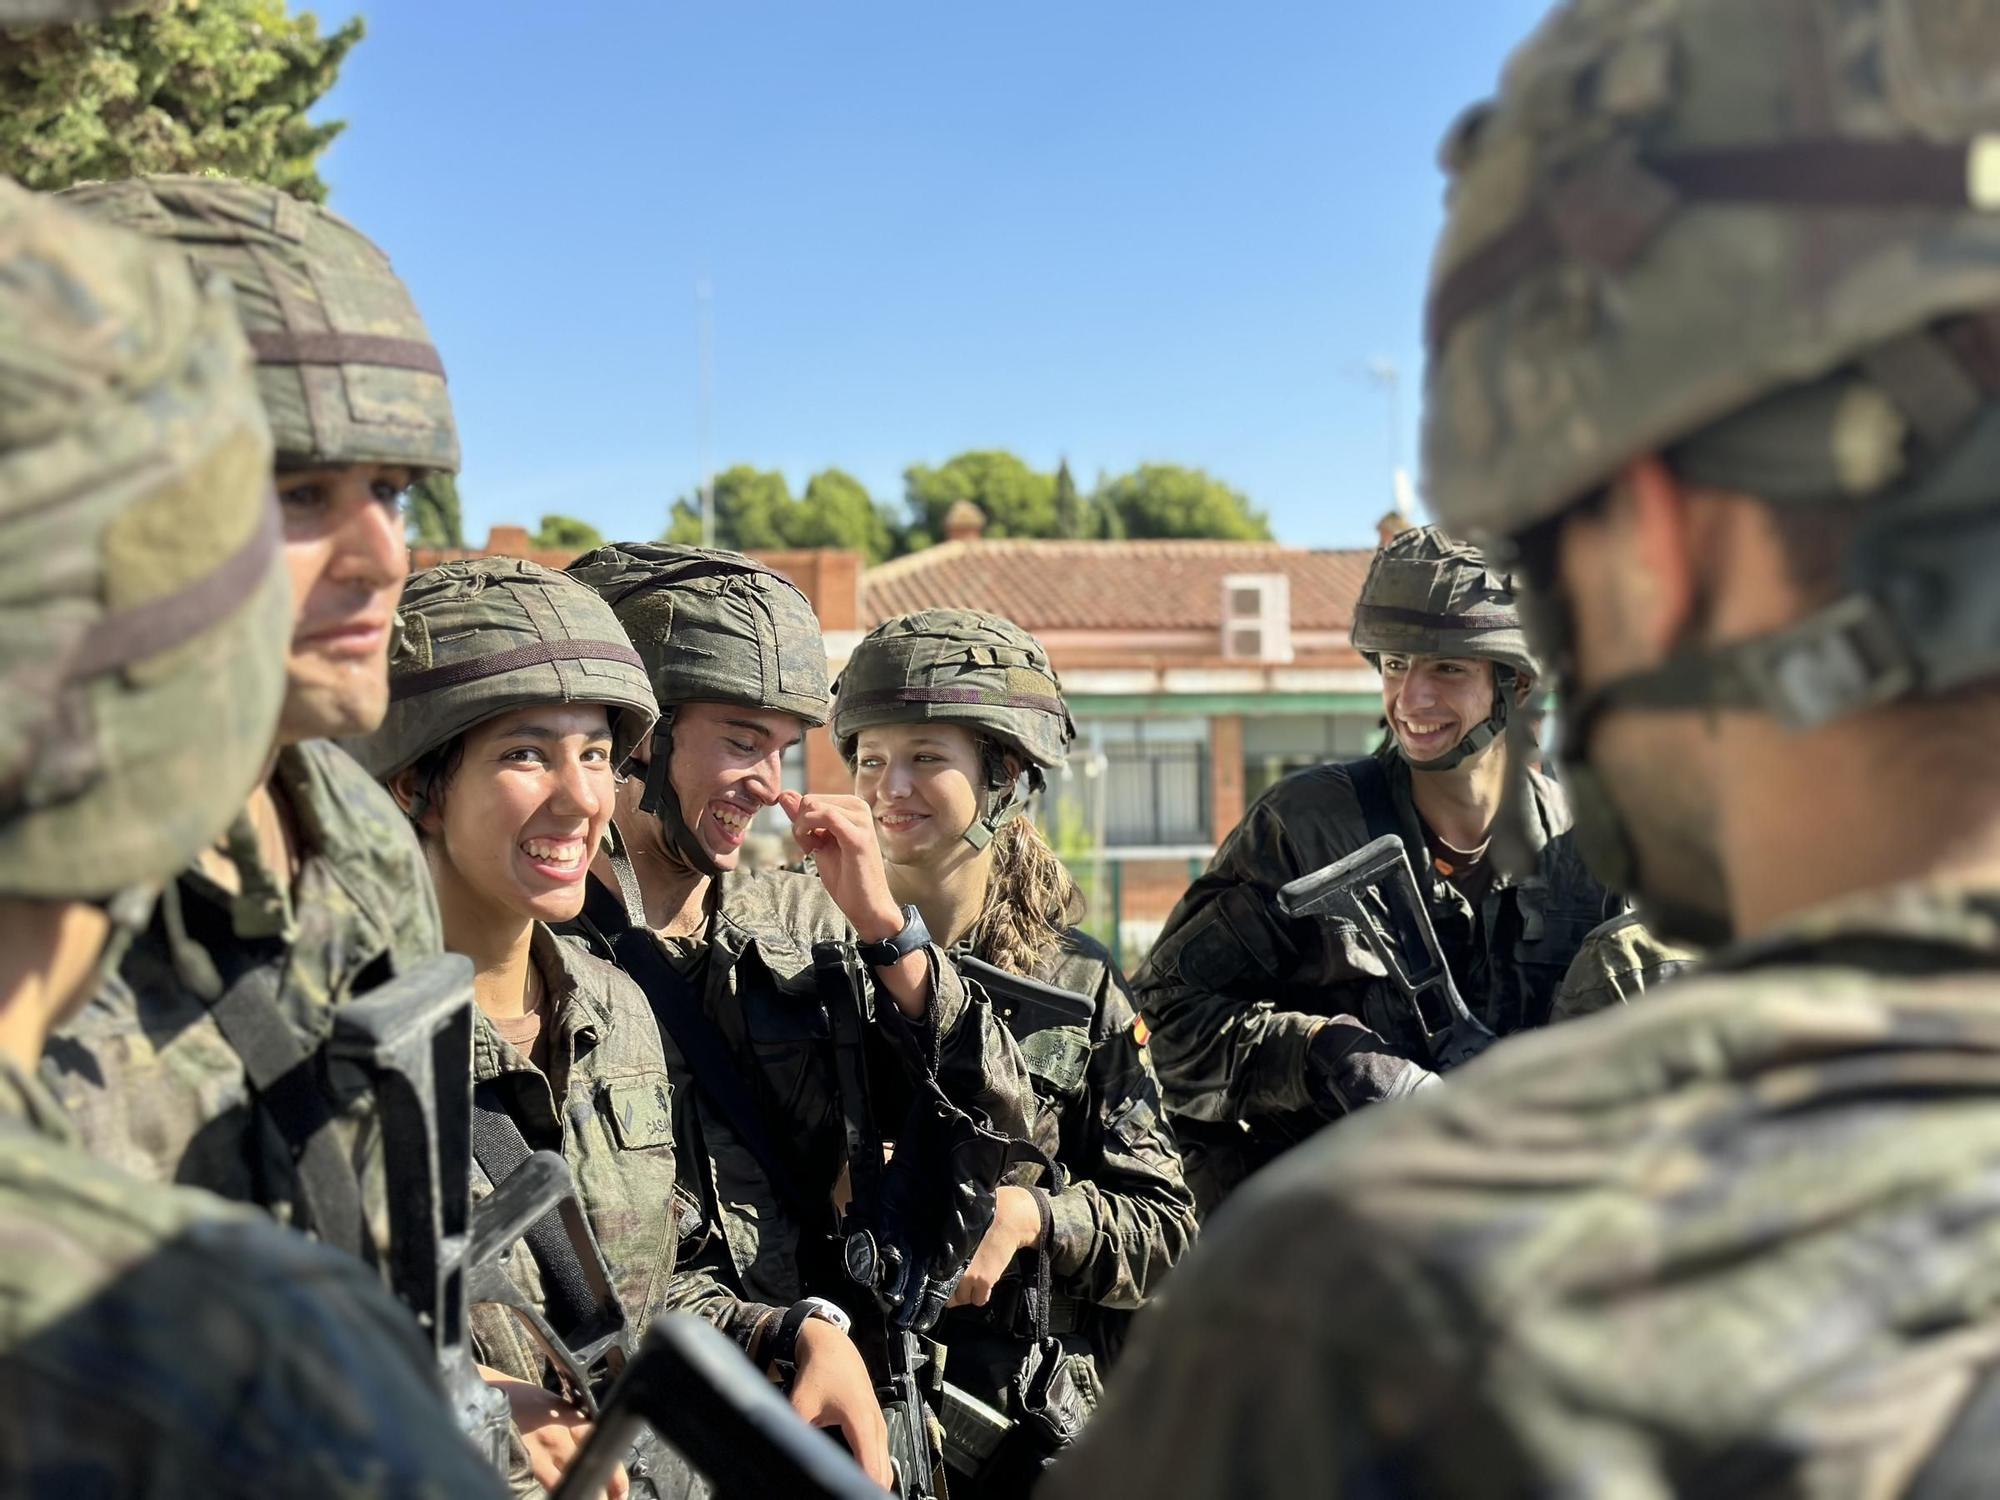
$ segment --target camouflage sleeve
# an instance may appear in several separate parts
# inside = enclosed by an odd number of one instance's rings
[[[1693,966],[1699,956],[1691,949],[1666,942],[1652,933],[1634,913],[1625,913],[1591,931],[1567,971],[1552,1002],[1550,1023],[1573,1019],[1631,1002],[1644,992]]]
[[[918,1027],[904,1020],[894,1006],[884,1003],[876,1009],[883,1025],[899,1035],[902,1055],[928,1055],[933,1061],[939,1087],[952,1102],[985,1120],[996,1132],[1014,1139],[1029,1139],[1035,1108],[1031,1082],[1016,1043],[984,998],[969,989],[941,948],[933,943],[927,949],[933,977],[933,1002],[927,1021]]]
[[[6,1452],[9,1491],[159,1497],[366,1497],[370,1500],[431,1500],[502,1495],[503,1484],[459,1434],[438,1390],[416,1326],[360,1264],[260,1222],[194,1225],[8,1348],[0,1364],[0,1451]]]
[[[755,1337],[769,1320],[782,1315],[784,1308],[739,1298],[719,1281],[712,1270],[700,1265],[676,1271],[666,1286],[661,1311],[695,1313],[725,1334],[748,1356],[756,1354]]]
[[[1320,999],[1309,1012],[1293,997],[1355,986],[1354,1009],[1362,1007],[1360,987],[1383,970],[1351,933],[1343,942],[1309,924],[1285,923],[1271,905],[1279,887],[1318,865],[1302,858],[1286,829],[1284,805],[1269,796],[1255,805],[1176,906],[1135,981],[1136,1000],[1152,1030],[1154,1062],[1174,1113],[1216,1123],[1310,1108],[1315,1104],[1307,1077],[1311,1039],[1342,1006]]]
[[[1107,967],[1100,992],[1084,1105],[1065,1120],[1062,1158],[1075,1174],[1070,1184],[1051,1198],[1053,1238],[1052,1269],[1075,1295],[1102,1306],[1130,1309],[1143,1305],[1192,1242],[1196,1231],[1195,1208],[1178,1152],[1165,1122],[1160,1090],[1121,974]]]

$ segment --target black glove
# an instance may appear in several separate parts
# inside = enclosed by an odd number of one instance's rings
[[[1436,1073],[1394,1051],[1381,1037],[1352,1018],[1342,1016],[1327,1021],[1312,1037],[1308,1048],[1307,1083],[1317,1105],[1331,1116],[1346,1114],[1366,1104],[1398,1098],[1438,1081]]]
[[[948,1100],[933,1082],[919,1088],[896,1138],[895,1151],[884,1172],[881,1211],[876,1231],[883,1266],[876,1287],[898,1328],[925,1333],[935,1324],[991,1224],[999,1181],[1006,1168],[1021,1156],[1016,1144],[986,1128]]]

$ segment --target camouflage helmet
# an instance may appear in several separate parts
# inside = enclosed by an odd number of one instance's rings
[[[563,574],[522,559],[493,557],[441,564],[414,576],[404,590],[390,662],[390,706],[382,727],[351,746],[370,772],[385,782],[430,752],[501,713],[538,704],[600,703],[611,710],[614,764],[621,764],[652,727],[659,711],[642,662],[608,606],[592,590]]]
[[[940,609],[900,616],[879,624],[856,645],[836,685],[832,725],[835,742],[852,763],[857,736],[878,725],[923,722],[957,723],[980,732],[1026,761],[1026,774],[1013,779],[1002,806],[985,808],[964,835],[977,848],[985,847],[1000,826],[1025,812],[1027,797],[1043,785],[1043,771],[1063,765],[1076,732],[1062,694],[1061,683],[1038,639],[1007,619],[980,611]]]
[[[1504,547],[1525,580],[1529,636],[1558,679],[1564,760],[1582,846],[1608,884],[1647,895],[1630,840],[1589,757],[1592,730],[1605,710],[1752,709],[1802,729],[1911,695],[1943,693],[2000,673],[2000,619],[1991,582],[2000,562],[2000,126],[2000,17],[1989,0],[1596,1],[1560,5],[1509,64],[1497,99],[1465,116],[1444,147],[1453,183],[1429,299],[1425,456],[1430,501],[1448,527]],[[1549,523],[1604,489],[1630,460],[1657,453],[1684,482],[1749,494],[1779,508],[1817,510],[1844,543],[1837,596],[1784,628],[1722,646],[1686,646],[1661,666],[1579,692]],[[1680,935],[1720,935],[1653,905],[1648,915]]]
[[[405,287],[382,252],[342,218],[266,185],[217,177],[158,175],[68,188],[60,196],[80,212],[178,244],[199,264],[230,278],[257,363],[258,383],[275,441],[279,470],[366,463],[456,472],[460,455],[441,360]]]
[[[1510,579],[1490,569],[1480,551],[1433,526],[1404,530],[1380,547],[1372,559],[1356,604],[1350,641],[1379,672],[1383,655],[1481,658],[1496,663],[1492,713],[1442,756],[1415,768],[1443,772],[1461,764],[1504,734],[1513,706],[1518,678],[1537,676],[1537,665],[1527,649]]]
[[[829,692],[826,654],[819,623],[803,593],[781,575],[741,553],[661,543],[616,543],[599,548],[572,562],[567,573],[594,588],[611,607],[641,655],[663,711],[650,756],[641,809],[660,818],[669,849],[695,871],[713,877],[721,872],[683,816],[669,783],[673,710],[689,702],[735,703],[791,715],[814,727],[826,724]]]
[[[0,682],[0,890],[12,897],[96,900],[168,880],[230,824],[269,756],[285,681],[282,644],[290,637],[290,604],[270,486],[270,442],[242,337],[221,284],[198,285],[183,260],[133,237],[94,225],[9,183],[0,183],[8,275],[0,278]]]

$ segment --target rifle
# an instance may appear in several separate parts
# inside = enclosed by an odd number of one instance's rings
[[[1278,909],[1285,917],[1350,922],[1385,967],[1392,982],[1406,998],[1435,1067],[1443,1072],[1473,1059],[1499,1039],[1466,1006],[1455,985],[1399,835],[1385,834],[1344,858],[1285,885],[1275,895]],[[1380,903],[1379,909],[1363,898],[1372,893]]]
[[[756,1500],[773,1495],[802,1500],[880,1500],[881,1492],[835,1443],[806,1424],[729,1340],[693,1314],[663,1313],[650,1327],[598,1413],[596,1427],[554,1493],[553,1500],[594,1500],[643,1426],[649,1425],[711,1483],[714,1500]]]

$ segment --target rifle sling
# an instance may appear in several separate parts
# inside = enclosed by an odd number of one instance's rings
[[[783,1206],[804,1233],[816,1233],[831,1208],[815,1210],[785,1164],[725,1038],[704,1011],[690,981],[669,962],[652,932],[631,922],[625,902],[593,877],[588,883],[584,914],[609,946],[616,963],[645,993],[659,1022],[679,1049],[701,1094],[750,1153]]]
[[[202,900],[188,901],[176,881],[163,892],[161,916],[173,946],[184,957],[189,946],[207,961],[208,974],[188,976],[225,1040],[242,1063],[257,1112],[268,1121],[292,1157],[305,1225],[321,1240],[351,1254],[365,1257],[367,1234],[360,1180],[334,1128],[334,1113],[316,1067],[319,1051],[302,1040],[283,1014],[278,1001],[291,952],[219,931],[227,917]],[[276,1187],[266,1183],[261,1197],[268,1208]]]
[[[545,1312],[551,1326],[568,1345],[577,1331],[591,1326],[598,1310],[577,1250],[565,1228],[559,1208],[551,1208],[529,1226],[523,1238],[542,1278]],[[473,1156],[493,1187],[498,1188],[529,1158],[530,1150],[523,1134],[506,1105],[504,1093],[496,1080],[485,1080],[474,1086],[472,1124]]]
[[[1346,772],[1365,820],[1368,843],[1391,834],[1401,837],[1402,831],[1388,777],[1379,757],[1369,756],[1345,763],[1342,769]]]

